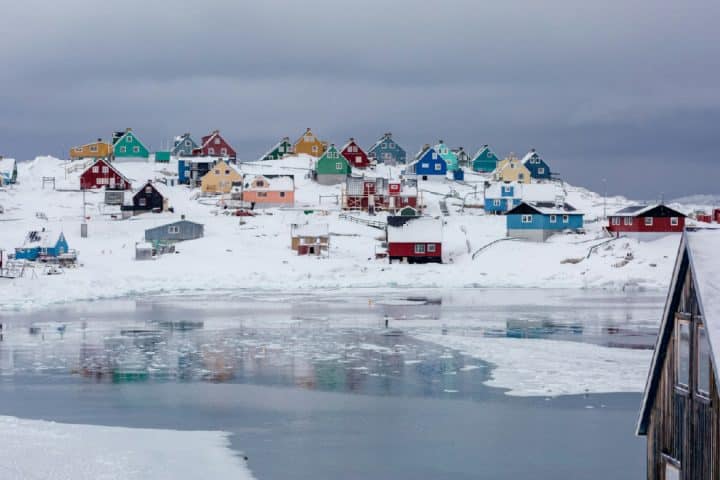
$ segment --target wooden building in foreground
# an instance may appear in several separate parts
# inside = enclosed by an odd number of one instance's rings
[[[694,480],[717,479],[720,474],[720,419],[718,415],[718,367],[720,363],[720,257],[718,253],[720,230],[694,230],[683,234],[665,307],[646,386],[636,433],[647,437],[647,478],[654,480]]]

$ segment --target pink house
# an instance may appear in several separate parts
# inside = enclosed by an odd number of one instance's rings
[[[258,207],[290,206],[294,205],[294,195],[295,189],[293,176],[285,175],[258,175],[244,183],[242,197],[243,201],[247,202],[252,204],[253,208]]]

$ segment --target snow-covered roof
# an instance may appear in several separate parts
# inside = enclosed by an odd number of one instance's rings
[[[487,145],[482,145],[472,157],[474,159],[478,157],[486,150],[490,150],[489,146]]]
[[[249,180],[247,190],[279,191],[290,191],[294,190],[294,177],[290,175],[280,175],[276,176],[270,175],[258,175]],[[266,181],[266,185],[262,187],[253,187],[252,184],[257,179],[263,179]]]
[[[169,190],[167,186],[159,182],[151,181],[143,183],[141,187],[133,191],[133,196],[143,190],[149,183],[165,198],[169,198]]]
[[[387,230],[387,239],[389,243],[421,242],[432,243],[442,243],[442,236],[443,224],[441,220],[429,217],[421,217],[406,221],[408,222],[401,226],[396,226],[388,225]]]
[[[392,137],[391,133],[385,133],[378,139],[368,151],[369,152],[371,152],[380,147],[382,143],[389,141],[392,141]],[[396,144],[396,146],[398,146],[399,147],[400,146]]]
[[[0,157],[0,172],[11,172],[14,168],[16,164],[16,160],[14,158],[10,158]]]
[[[306,224],[304,225],[298,225],[293,227],[292,231],[292,235],[298,237],[318,237],[329,236],[329,224]]]
[[[666,206],[662,204],[654,204],[650,205],[642,204],[638,204],[625,207],[615,212],[613,215],[622,216],[639,216],[644,214],[658,207],[664,207],[668,209],[676,212],[680,215],[684,215],[683,213]]]
[[[55,246],[59,238],[60,234],[57,234],[51,230],[38,229],[33,231],[28,232],[22,246],[28,248],[34,247],[51,248]]]
[[[275,144],[267,151],[259,157],[260,161],[269,155],[287,141],[289,143],[290,143],[288,138],[286,137],[285,137]],[[284,152],[287,153],[289,152]]]
[[[557,184],[551,183],[537,183],[525,184],[513,182],[507,183],[497,182],[488,187],[485,193],[485,198],[514,198],[521,199],[527,202],[553,202],[560,197],[566,197],[563,191]],[[513,194],[509,196],[508,195],[502,196],[502,190],[505,187],[513,187]]]
[[[545,215],[564,215],[568,214],[577,215],[582,215],[582,212],[577,211],[573,206],[565,202],[561,203],[551,202],[535,202],[523,201],[523,202],[508,212],[508,214],[514,214],[516,209],[520,209],[523,205],[527,205],[539,213]]]
[[[535,150],[533,149],[532,149],[522,158],[521,163],[526,164],[524,163],[528,162],[533,156],[538,155],[539,158],[539,156]]]

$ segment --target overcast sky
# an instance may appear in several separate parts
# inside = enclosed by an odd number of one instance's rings
[[[68,149],[130,126],[152,150],[165,146],[174,135],[189,131],[197,138],[218,127],[243,159],[255,158],[282,136],[298,137],[308,126],[329,142],[342,143],[351,135],[367,146],[387,130],[409,151],[438,140],[473,151],[488,142],[501,157],[515,151],[519,156],[534,146],[567,181],[602,190],[605,177],[609,191],[643,200],[697,193],[720,194],[720,2],[713,0],[681,2],[663,0],[580,2],[573,0],[480,2],[474,1],[365,0],[361,2],[264,0],[259,1],[209,0],[194,2],[127,0],[123,2],[26,0],[3,5],[0,35],[0,154],[25,160],[44,153],[66,158]]]

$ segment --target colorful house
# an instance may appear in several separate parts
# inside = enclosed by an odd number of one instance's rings
[[[547,164],[539,155],[533,147],[522,159],[522,163],[530,172],[532,179],[548,180],[552,177],[550,168]]]
[[[149,156],[149,151],[137,137],[131,128],[127,128],[124,132],[120,131],[113,133],[113,155],[116,160],[139,159],[147,159]]]
[[[42,261],[51,258],[56,258],[69,252],[69,247],[62,231],[58,236],[47,230],[43,229],[28,232],[22,247],[15,248],[15,259],[19,260]]]
[[[433,147],[438,154],[442,157],[445,162],[447,166],[447,171],[455,171],[458,167],[458,158],[455,153],[451,150],[444,144],[443,140],[439,140],[439,143]]]
[[[294,205],[294,196],[295,190],[294,177],[290,175],[258,175],[245,182],[242,194],[242,200],[251,204],[253,209],[257,207],[273,207],[290,206]]]
[[[267,152],[260,157],[260,161],[271,160],[277,160],[293,154],[293,146],[288,137],[284,137]]]
[[[458,167],[462,168],[466,168],[470,167],[472,159],[469,153],[465,152],[464,147],[457,147],[459,148],[452,149],[452,153],[456,156],[458,163]]]
[[[715,479],[720,469],[720,457],[718,453],[718,439],[720,435],[718,381],[718,373],[720,366],[720,336],[715,324],[720,321],[720,258],[718,254],[720,231],[700,229],[683,233],[663,312],[643,397],[636,431],[637,435],[647,437],[646,460],[646,478],[651,480],[690,479]]]
[[[155,243],[172,243],[196,239],[204,237],[204,228],[203,224],[192,222],[185,219],[184,214],[179,221],[174,222],[145,230],[145,241]]]
[[[471,167],[473,171],[483,173],[489,173],[495,171],[498,165],[499,159],[489,146],[486,144],[479,149],[471,161]]]
[[[202,177],[208,173],[212,168],[216,161],[216,159],[212,157],[192,157],[190,158],[180,158],[178,161],[178,182],[181,184],[187,184],[193,187],[196,187],[200,185]]]
[[[329,254],[330,241],[329,224],[293,224],[291,227],[291,249],[301,255],[311,255],[320,256]]]
[[[416,176],[420,180],[426,181],[433,180],[445,180],[448,169],[446,162],[433,148],[429,147],[421,152],[418,159],[409,164],[404,173]]]
[[[493,174],[494,181],[505,182],[530,183],[532,178],[529,170],[515,155],[511,154],[510,155],[498,163],[498,164]]]
[[[214,130],[211,134],[202,137],[201,145],[193,150],[193,156],[200,157],[222,157],[234,162],[237,158],[235,149],[223,138],[218,130]]]
[[[394,165],[406,163],[407,159],[406,151],[398,144],[394,141],[390,132],[386,132],[369,150],[368,155],[369,158],[379,164]]]
[[[243,178],[240,172],[234,166],[227,163],[223,160],[218,160],[214,165],[201,179],[201,191],[206,194],[226,194],[230,192],[234,184],[241,184]]]
[[[507,236],[510,237],[542,242],[554,234],[568,230],[578,232],[582,231],[584,220],[583,214],[567,203],[543,202],[522,202],[506,213]]]
[[[73,147],[70,149],[69,156],[71,160],[90,158],[110,158],[113,154],[113,145],[98,138],[97,141],[87,144]]]
[[[443,220],[427,217],[397,216],[390,216],[387,220],[386,234],[387,240],[387,253],[390,263],[396,262],[409,263],[442,263]]]
[[[498,214],[502,214],[510,210],[522,202],[557,202],[564,201],[565,194],[561,188],[554,183],[533,183],[529,184],[515,183],[493,183],[485,190],[484,201],[484,209],[486,213]]]
[[[169,197],[164,185],[155,182],[149,181],[133,194],[131,201],[121,207],[122,210],[129,211],[134,214],[138,214],[150,211],[159,212],[167,211],[168,207]]]
[[[171,150],[171,155],[179,157],[189,157],[193,155],[193,151],[199,147],[195,141],[192,138],[190,133],[185,133],[175,137],[173,142],[173,146]]]
[[[417,186],[417,182],[412,180],[399,181],[380,177],[376,178],[369,178],[353,176],[348,176],[341,195],[341,207],[346,210],[358,210],[373,213],[377,211],[386,211],[394,213],[409,205],[417,210],[421,208],[420,194]]]
[[[316,162],[315,166],[314,177],[317,182],[324,185],[329,185],[338,184],[344,182],[346,177],[351,171],[350,166],[345,158],[337,149],[332,143],[329,147]]]
[[[80,175],[80,188],[84,190],[86,189],[105,188],[112,190],[127,190],[131,188],[131,183],[129,179],[118,170],[116,166],[106,159],[98,159]]]
[[[0,156],[0,185],[6,185],[13,184],[17,182],[17,163],[15,159],[11,158],[7,158]]]
[[[366,153],[357,143],[354,138],[350,138],[346,144],[340,149],[341,153],[352,167],[362,169],[369,167],[371,163]]]
[[[307,154],[315,157],[319,157],[323,155],[327,147],[327,143],[322,141],[312,132],[310,128],[307,128],[305,133],[297,140],[293,146],[293,150],[295,154]]]
[[[624,208],[609,216],[607,230],[617,236],[626,236],[644,240],[653,240],[669,234],[679,234],[684,230],[686,215],[662,204],[655,205],[635,205]]]

